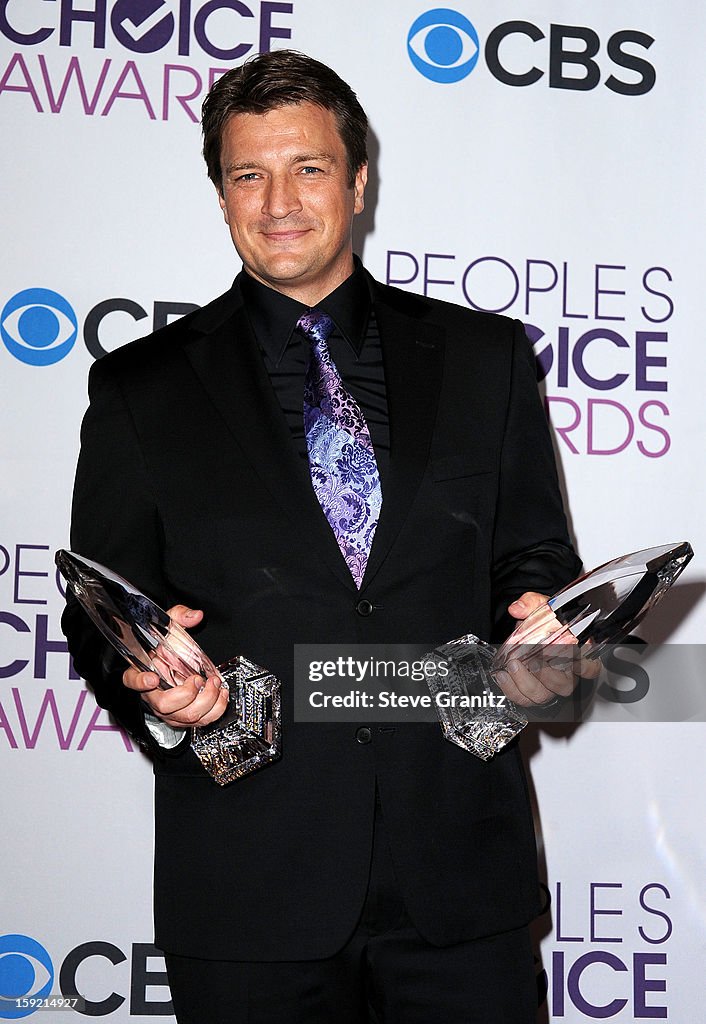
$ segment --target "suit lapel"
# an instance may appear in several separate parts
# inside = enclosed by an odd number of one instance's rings
[[[311,559],[323,559],[335,575],[355,592],[355,585],[339,550],[337,542],[314,493],[306,464],[296,450],[284,415],[276,397],[239,295],[235,289],[235,302],[218,322],[200,322],[197,317],[193,325],[201,332],[185,346],[186,355],[197,377],[247,459],[276,502],[292,521],[292,534],[298,543],[311,545]],[[247,494],[238,500],[247,501]]]
[[[443,370],[444,332],[439,326],[426,323],[416,314],[421,305],[415,297],[389,292],[373,282],[373,301],[381,336],[390,427],[391,458],[388,479],[384,485],[381,514],[363,582],[362,590],[371,582],[387,557],[408,515],[426,468],[439,398]],[[394,294],[394,305],[386,298]]]

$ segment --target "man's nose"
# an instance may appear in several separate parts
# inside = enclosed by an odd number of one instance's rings
[[[265,195],[262,212],[274,218],[281,219],[301,210],[301,205],[296,184],[289,174],[274,176],[270,179]]]

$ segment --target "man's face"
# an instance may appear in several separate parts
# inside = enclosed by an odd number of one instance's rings
[[[358,171],[353,188],[349,186],[345,146],[339,134],[333,113],[309,102],[277,108],[264,114],[233,114],[224,128],[221,147],[222,189],[219,200],[234,243],[247,271],[261,282],[312,307],[349,276],[353,268],[351,233],[353,216],[363,210],[363,194],[368,172],[365,166]]]

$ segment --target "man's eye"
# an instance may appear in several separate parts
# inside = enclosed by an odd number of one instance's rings
[[[245,174],[240,175],[236,180],[240,182],[245,182],[252,181],[257,179],[257,174],[254,172],[250,172]]]
[[[306,166],[301,169],[304,174],[314,174],[322,172],[321,168],[316,167],[312,166]]]

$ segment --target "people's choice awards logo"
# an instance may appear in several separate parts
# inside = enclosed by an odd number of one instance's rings
[[[16,1020],[27,1016],[35,1011],[37,1005],[36,1000],[41,999],[51,992],[54,979],[54,968],[47,950],[35,940],[27,936],[16,934],[0,935],[0,1019],[9,1020]],[[30,1006],[22,1006],[22,1002],[30,1002]]]
[[[78,325],[74,310],[64,297],[52,290],[40,288],[31,288],[20,291],[7,302],[0,315],[0,335],[7,350],[18,360],[33,366],[45,366],[53,364],[64,358],[72,348],[77,337]]]
[[[17,48],[3,60],[0,55],[0,100],[20,106],[22,118],[29,112],[107,117],[114,112],[152,121],[184,118],[198,124],[202,99],[217,78],[233,64],[253,54],[268,52],[292,38],[294,27],[294,0],[0,0],[0,38]]]
[[[436,83],[451,83],[460,81],[469,75],[477,63],[479,52],[479,39],[473,24],[459,12],[443,8],[428,11],[416,19],[410,28],[407,40],[408,54],[413,65],[423,75]]]

